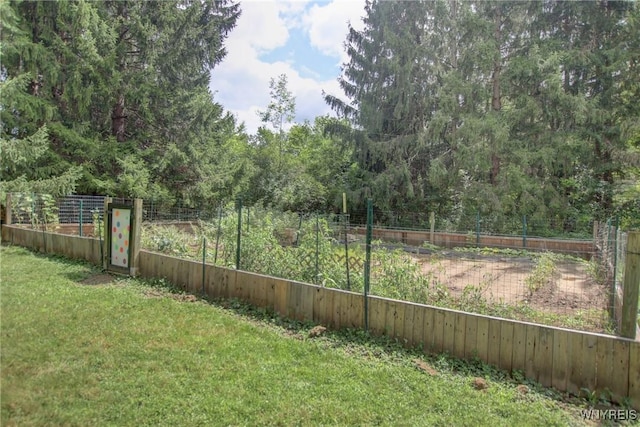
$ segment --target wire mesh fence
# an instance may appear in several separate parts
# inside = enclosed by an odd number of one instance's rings
[[[624,277],[628,235],[619,229],[617,219],[610,219],[605,222],[596,223],[594,226],[594,240],[597,256],[596,260],[602,275],[602,280],[606,283],[609,288],[609,305],[612,319],[615,325],[616,329],[620,329],[622,317],[622,302],[624,290]]]
[[[594,234],[587,239],[545,239],[531,233],[526,218],[520,224],[522,233],[515,235],[500,235],[485,227],[481,215],[467,232],[453,233],[437,226],[439,219],[427,213],[409,227],[397,228],[397,224],[408,225],[407,217],[397,218],[395,223],[382,221],[392,216],[389,212],[379,215],[374,227],[369,271],[371,295],[427,304],[477,313],[585,330],[611,333],[622,284],[624,236],[611,221],[604,225],[588,224]],[[329,287],[364,292],[366,263],[365,238],[367,212],[363,210],[340,214],[281,212],[254,206],[243,206],[241,201],[221,201],[200,209],[161,205],[144,200],[141,248],[231,268]],[[61,227],[68,225],[77,230],[93,226],[96,231],[84,229],[85,235],[96,235],[101,226],[104,197],[76,196],[54,200],[38,195],[14,197],[14,222]],[[536,239],[545,243],[533,248]]]

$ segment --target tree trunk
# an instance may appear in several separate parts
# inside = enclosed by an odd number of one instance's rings
[[[125,141],[126,118],[125,111],[125,100],[123,94],[119,94],[116,102],[113,107],[112,112],[112,135],[115,136],[117,141],[121,142]]]

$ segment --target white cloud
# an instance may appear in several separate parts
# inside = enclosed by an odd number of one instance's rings
[[[211,86],[217,100],[241,122],[245,122],[248,133],[254,133],[261,124],[256,111],[265,109],[269,102],[269,80],[283,73],[288,76],[288,87],[296,98],[296,121],[312,120],[317,116],[330,113],[330,109],[322,99],[322,90],[332,93],[340,93],[336,78],[325,80],[301,76],[294,66],[303,71],[306,65],[280,61],[268,62],[261,60],[260,56],[272,50],[286,45],[291,30],[298,28],[308,32],[312,45],[324,52],[330,52],[334,59],[338,59],[347,30],[347,19],[356,15],[355,10],[359,10],[359,14],[363,14],[364,0],[356,2],[334,1],[325,5],[308,7],[308,2],[296,1],[253,1],[241,2],[242,14],[226,42],[228,56],[212,71]],[[345,5],[352,12],[346,13],[340,9]],[[332,11],[338,15],[331,18]],[[335,43],[335,48],[330,48],[331,43]],[[335,21],[335,25],[329,25],[330,21]],[[313,55],[311,46],[308,53]],[[358,4],[359,9],[351,5]]]
[[[340,59],[340,64],[347,61],[347,56],[344,50],[344,44],[348,30],[347,22],[357,30],[363,29],[364,25],[361,18],[365,13],[364,8],[364,1],[360,0],[336,0],[320,6],[316,4],[312,6],[309,12],[305,17],[305,23],[308,28],[308,32],[310,39],[312,45],[317,48],[326,55],[333,56]]]

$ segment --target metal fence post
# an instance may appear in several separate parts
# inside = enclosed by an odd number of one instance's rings
[[[369,318],[368,313],[369,308],[368,305],[368,298],[370,287],[371,252],[371,246],[373,222],[373,208],[371,199],[368,199],[367,206],[367,218],[366,241],[366,248],[364,272],[364,323],[365,331],[368,331],[368,322]]]
[[[526,215],[523,215],[523,236],[522,240],[523,244],[523,248],[526,248],[527,236],[527,222]]]
[[[83,236],[83,203],[82,198],[79,202],[79,236]]]
[[[476,215],[476,248],[479,247],[480,237],[480,215],[479,210]]]
[[[219,242],[220,237],[221,233],[222,208],[222,203],[218,209],[218,224],[216,236],[216,242],[214,256],[214,265],[216,265],[217,261]]]
[[[344,216],[344,220],[345,252],[345,260],[346,270],[347,286],[347,290],[350,290],[350,269],[349,262],[348,239],[348,215],[345,211]]]
[[[316,240],[315,261],[315,279],[314,284],[318,285],[319,279],[319,216],[316,212]]]
[[[207,250],[206,241],[206,237],[203,237],[203,242],[202,246],[203,250],[202,267],[202,294],[204,297],[205,293],[205,289],[206,273],[206,248]]]
[[[238,270],[240,269],[241,245],[242,218],[242,198],[238,198],[237,201],[238,220],[237,229],[237,233],[236,256],[236,269]]]

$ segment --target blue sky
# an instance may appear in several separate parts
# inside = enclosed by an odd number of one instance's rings
[[[283,73],[288,76],[289,89],[296,98],[296,122],[311,120],[317,116],[332,113],[322,98],[322,91],[342,96],[337,80],[340,74],[340,65],[347,60],[343,46],[348,29],[347,21],[360,30],[363,26],[364,0],[296,1],[251,0],[240,2],[242,14],[226,42],[228,53],[225,59],[212,71],[211,86],[215,99],[236,116],[240,122],[244,122],[249,133],[254,133],[261,124],[257,114],[257,110],[264,110],[269,102],[269,80]]]

